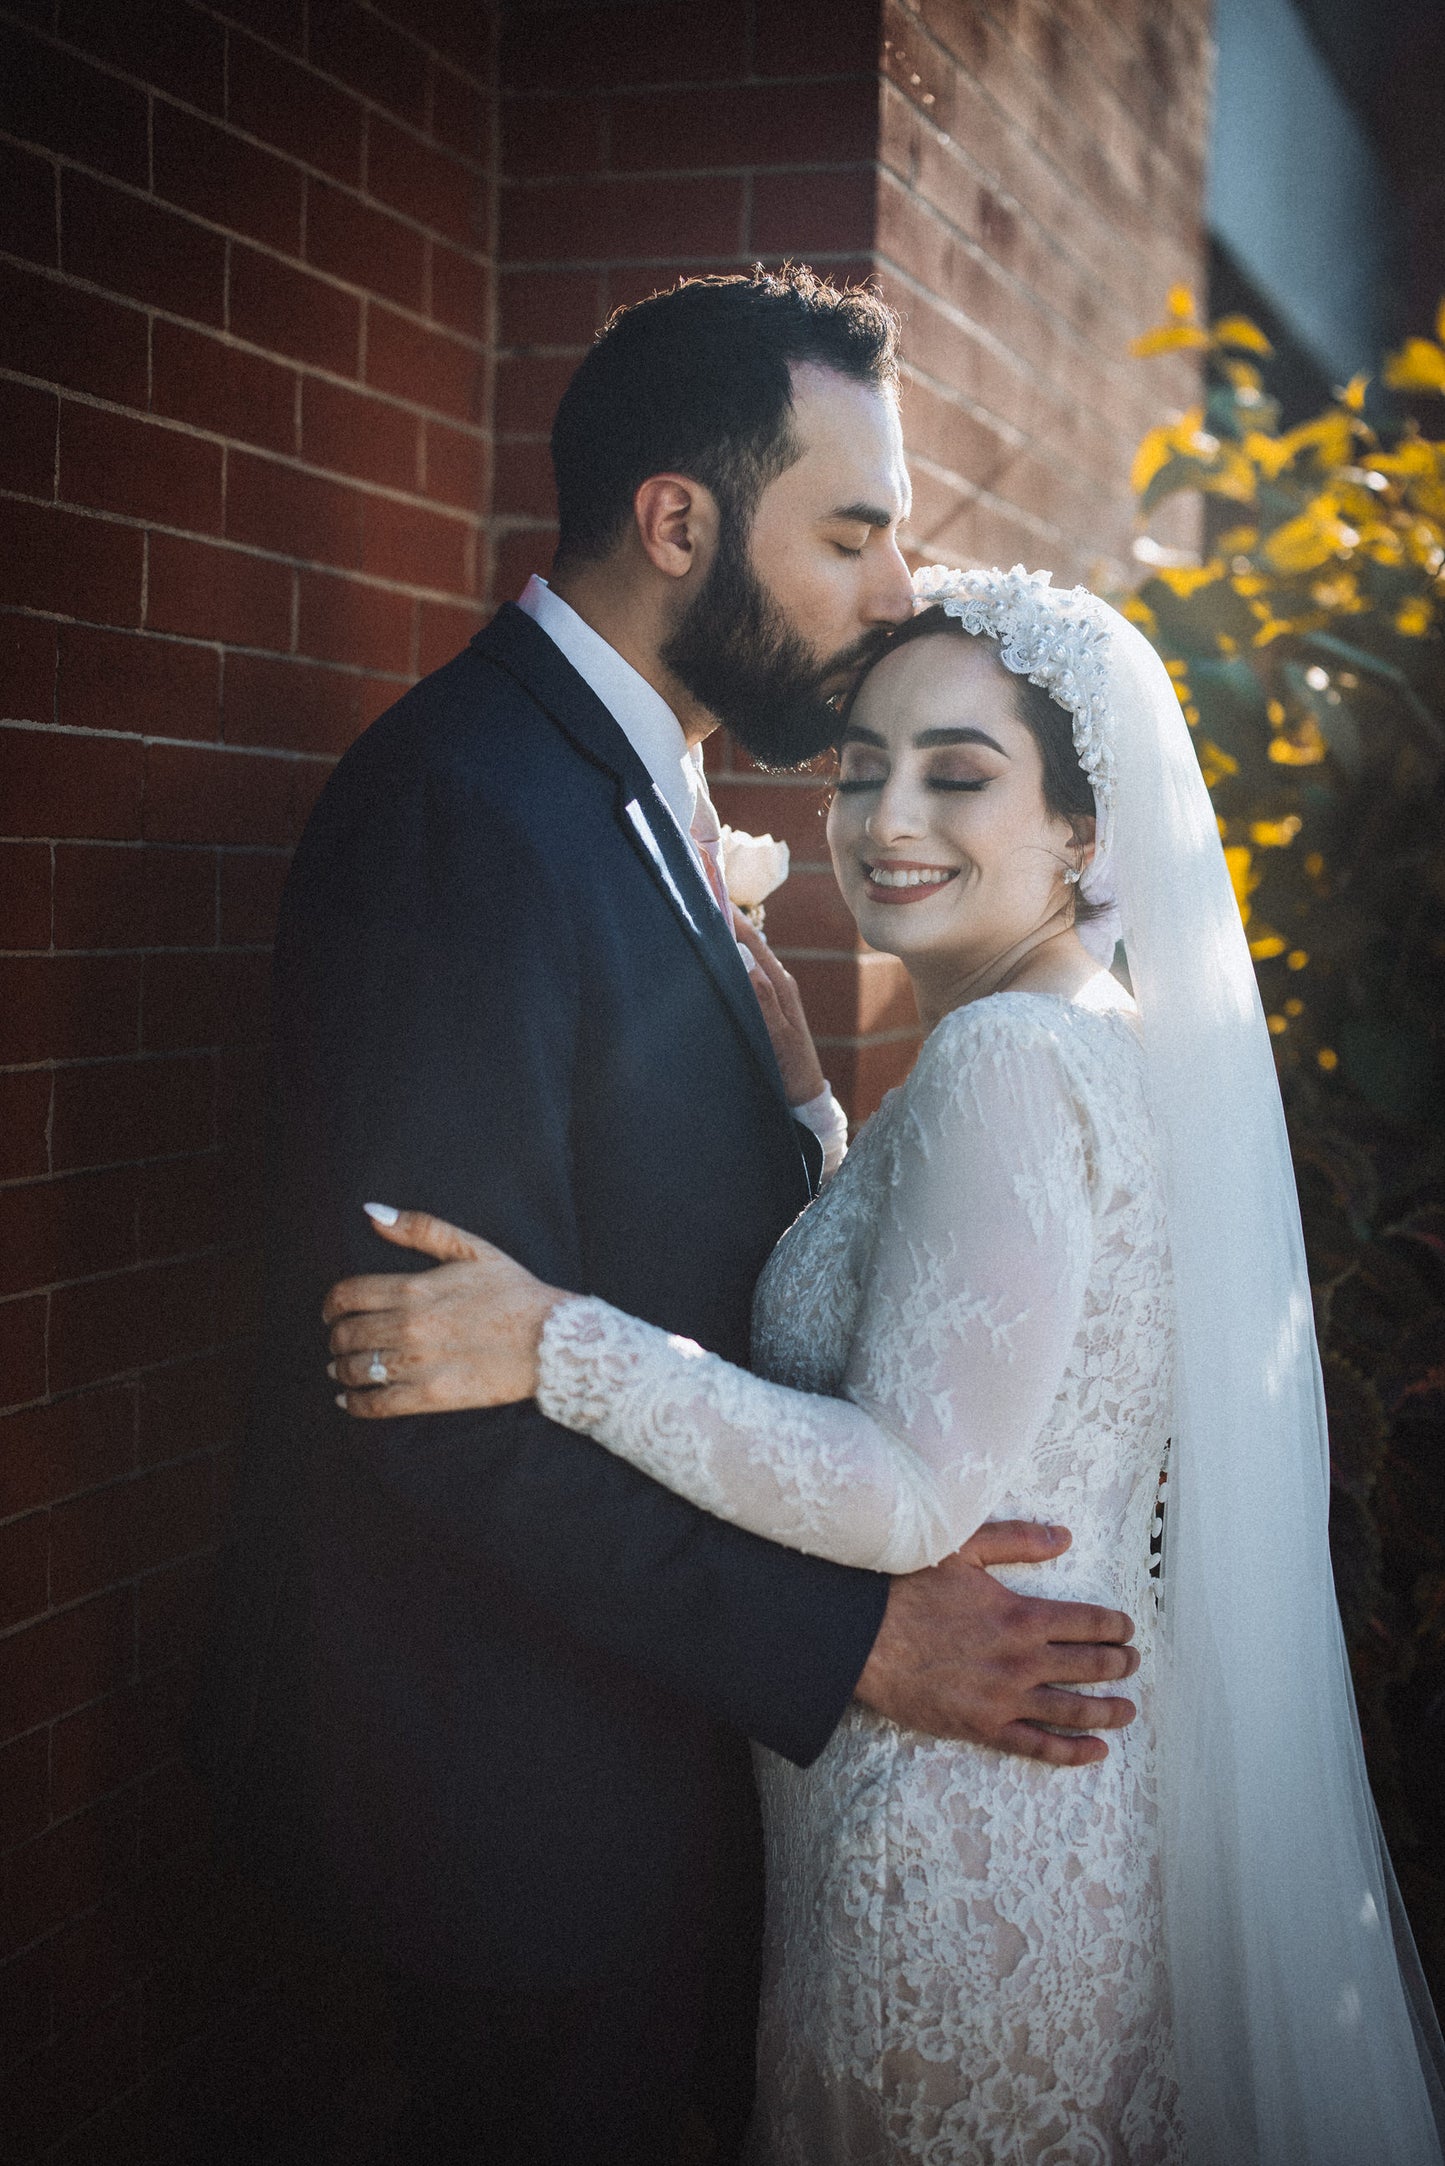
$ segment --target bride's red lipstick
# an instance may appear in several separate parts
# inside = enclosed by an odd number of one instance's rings
[[[867,895],[871,901],[890,905],[916,902],[936,894],[956,877],[958,869],[904,860],[886,860],[865,866]],[[898,877],[899,884],[879,884],[878,873]]]

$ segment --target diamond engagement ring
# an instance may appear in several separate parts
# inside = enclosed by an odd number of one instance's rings
[[[373,1352],[367,1371],[368,1380],[373,1384],[385,1384],[389,1378],[387,1368],[379,1352]]]

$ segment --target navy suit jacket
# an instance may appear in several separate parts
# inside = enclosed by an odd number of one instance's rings
[[[528,1404],[365,1426],[335,1408],[318,1311],[327,1285],[344,1274],[421,1266],[369,1232],[364,1199],[425,1208],[497,1242],[551,1284],[599,1296],[744,1363],[753,1284],[776,1239],[810,1197],[806,1163],[744,967],[653,784],[616,722],[542,631],[509,605],[464,653],[409,691],[338,763],[298,849],[283,905],[275,961],[268,1305],[259,1392],[237,1482],[235,1524],[192,1742],[242,1856],[322,1917],[414,1973],[460,1984],[541,1987],[598,1981],[702,1934],[707,1891],[752,1811],[747,1736],[806,1764],[845,1709],[882,1617],[887,1581],[787,1551],[712,1519]]]

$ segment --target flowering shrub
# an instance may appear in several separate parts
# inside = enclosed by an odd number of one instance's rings
[[[1331,1542],[1373,1775],[1427,1962],[1445,1989],[1445,636],[1445,445],[1413,420],[1367,421],[1368,380],[1355,378],[1320,415],[1283,432],[1267,384],[1269,341],[1243,316],[1203,325],[1182,288],[1170,296],[1166,321],[1135,344],[1140,355],[1192,347],[1207,359],[1204,403],[1145,435],[1132,474],[1142,514],[1182,489],[1204,493],[1207,551],[1196,564],[1141,538],[1135,550],[1150,572],[1122,606],[1160,651],[1175,681],[1215,806],[1276,1049],[1291,1134],[1324,1356],[1332,1454]],[[1383,367],[1386,388],[1425,401],[1445,392],[1445,301],[1432,339],[1412,338]]]

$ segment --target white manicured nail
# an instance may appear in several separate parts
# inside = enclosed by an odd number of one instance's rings
[[[755,973],[759,967],[758,963],[748,948],[743,943],[737,942],[738,950],[744,965],[750,974]]]
[[[377,1223],[388,1226],[396,1225],[400,1213],[396,1208],[376,1202],[368,1202],[363,1205],[364,1211]]]
[[[335,1381],[337,1378],[337,1366],[335,1362],[329,1362],[326,1367],[326,1372],[329,1378]]]
[[[346,1411],[347,1405],[347,1394],[343,1392],[335,1395],[335,1402],[339,1408]]]

